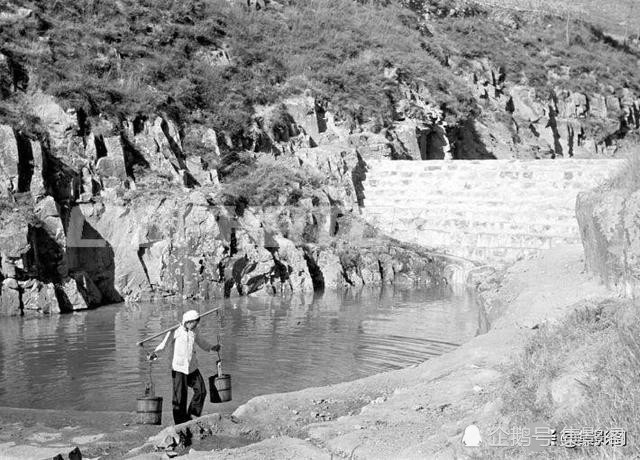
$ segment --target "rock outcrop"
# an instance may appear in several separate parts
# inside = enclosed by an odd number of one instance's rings
[[[357,217],[367,165],[360,152],[364,145],[354,145],[352,136],[337,126],[310,97],[289,100],[282,108],[265,109],[256,150],[269,146],[269,152],[285,156],[281,161],[325,179],[322,191],[314,198],[303,198],[294,206],[286,205],[293,190],[282,190],[281,205],[242,209],[224,206],[214,165],[221,155],[215,131],[195,124],[182,130],[162,116],[125,120],[118,126],[106,120],[94,120],[93,128],[82,116],[62,109],[47,95],[35,94],[29,99],[33,110],[39,115],[47,134],[41,141],[30,140],[8,127],[3,127],[2,175],[6,183],[6,196],[17,204],[17,218],[11,218],[3,233],[1,311],[6,315],[64,312],[145,297],[176,295],[191,299],[208,299],[234,295],[272,295],[283,292],[396,283],[440,283],[446,261],[379,239],[372,245],[364,225]]]
[[[471,70],[465,73],[468,82],[479,105],[482,109],[482,114],[472,121],[470,126],[455,129],[458,133],[475,134],[475,141],[454,142],[454,158],[472,158],[478,156],[478,149],[490,153],[497,158],[547,158],[564,157],[591,158],[614,155],[622,138],[630,131],[637,131],[640,127],[640,97],[627,88],[616,89],[612,88],[609,94],[586,93],[553,89],[549,95],[541,94],[531,87],[510,81],[504,69],[485,59],[471,62]]]
[[[396,89],[389,102],[393,112],[390,120],[341,120],[335,107],[307,91],[270,105],[255,106],[253,116],[242,135],[209,128],[205,117],[181,117],[168,106],[151,113],[111,115],[66,100],[64,104],[40,89],[37,72],[7,55],[0,54],[0,95],[16,99],[33,122],[0,126],[0,219],[5,227],[0,238],[0,310],[5,314],[68,311],[147,296],[178,295],[199,300],[234,295],[272,295],[279,292],[398,283],[464,282],[467,264],[419,250],[383,236],[361,219],[369,165],[380,160],[437,160],[610,155],[615,149],[617,138],[640,127],[638,98],[628,89],[604,95],[555,92],[549,97],[539,95],[523,81],[511,82],[503,70],[488,60],[478,60],[461,67],[453,56],[446,65],[466,76],[478,109],[468,119],[448,120],[445,107],[434,99],[426,82],[409,80],[402,70],[386,64],[381,76]],[[311,194],[301,183],[290,183],[276,191],[275,206],[232,204],[224,190],[229,159],[240,152],[248,158],[272,158],[291,169],[319,178]],[[210,44],[198,49],[192,57],[208,69],[233,66],[233,58],[224,44]],[[0,17],[6,24],[33,19],[30,11],[12,7]],[[280,3],[257,1],[244,5],[253,10],[281,9]]]
[[[622,294],[634,298],[640,294],[640,217],[640,192],[633,187],[604,187],[590,192],[579,194],[576,209],[584,249],[586,269],[600,277],[602,281]]]

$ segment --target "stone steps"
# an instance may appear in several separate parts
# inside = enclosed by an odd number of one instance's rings
[[[537,234],[523,233],[508,233],[464,232],[460,231],[455,233],[436,230],[428,230],[410,231],[396,230],[395,235],[401,235],[409,241],[416,243],[423,240],[427,240],[439,247],[454,246],[460,245],[465,246],[493,247],[510,248],[529,248],[533,249],[537,248],[548,249],[554,245],[563,244],[572,244],[580,242],[580,238],[574,235],[554,236],[545,236]]]
[[[501,193],[507,195],[512,191],[514,187],[523,192],[534,195],[547,196],[552,196],[561,192],[576,190],[582,190],[586,188],[592,188],[598,185],[598,181],[574,182],[569,182],[562,184],[547,182],[542,183],[528,182],[501,183],[493,187],[489,184],[471,185],[467,182],[463,182],[451,180],[434,182],[425,182],[418,178],[414,178],[396,182],[390,180],[386,182],[375,185],[370,185],[368,189],[389,193],[405,192],[409,191],[414,192],[420,195],[425,195],[431,191],[436,191],[441,195],[454,197],[458,194],[469,195],[474,196],[491,193]]]
[[[400,161],[378,160],[367,162],[368,169],[364,186],[364,200],[363,217],[384,232],[400,240],[419,244],[459,256],[486,261],[503,262],[534,255],[540,250],[560,245],[580,243],[579,229],[575,217],[575,200],[578,193],[596,187],[624,166],[622,160],[549,160],[527,161],[504,160],[466,161]]]
[[[469,170],[480,171],[484,170],[515,171],[560,171],[575,170],[583,173],[600,170],[612,170],[618,166],[614,163],[622,160],[602,159],[568,159],[546,160],[511,160],[500,159],[496,160],[460,160],[394,161],[392,165],[390,160],[367,160],[368,170],[374,169],[378,172],[399,171],[414,171]]]
[[[388,178],[372,180],[368,187],[379,189],[386,189],[390,191],[399,190],[403,188],[419,191],[432,189],[439,190],[444,194],[450,192],[481,193],[496,190],[507,191],[515,187],[522,190],[528,190],[533,193],[547,194],[559,190],[581,189],[586,186],[593,187],[604,181],[607,176],[592,176],[570,180],[526,180],[518,179],[505,181],[497,178],[468,178],[453,177],[423,178],[416,175],[401,179]],[[490,181],[496,182],[493,186]]]
[[[577,224],[568,223],[567,225],[559,226],[555,226],[548,224],[538,224],[532,225],[527,228],[528,232],[524,234],[522,228],[512,224],[503,222],[495,223],[486,222],[482,223],[478,223],[474,222],[461,225],[455,223],[436,225],[427,222],[419,224],[414,228],[406,228],[409,227],[401,222],[391,224],[387,226],[389,233],[396,234],[399,232],[406,232],[407,235],[416,235],[416,238],[429,232],[439,232],[445,234],[455,235],[461,232],[475,234],[498,235],[528,235],[541,236],[551,238],[575,237],[579,229]],[[384,221],[370,221],[374,226],[386,226]]]
[[[436,199],[420,199],[410,196],[405,197],[386,197],[369,200],[365,197],[365,201],[371,209],[378,209],[387,211],[395,209],[450,209],[453,213],[461,210],[479,208],[485,208],[498,209],[505,212],[519,212],[522,208],[531,209],[553,209],[564,210],[573,208],[575,197],[572,199],[563,198],[557,199],[547,198],[549,199],[535,201],[523,200],[519,201],[516,196],[508,200],[500,200],[495,197],[488,197],[484,200],[478,199],[469,199],[467,202],[455,200],[448,203],[446,198]]]
[[[460,220],[468,222],[478,221],[483,222],[512,222],[520,224],[537,223],[558,223],[575,220],[571,208],[544,208],[535,213],[531,212],[536,208],[521,208],[517,209],[498,207],[493,208],[486,206],[468,209],[460,208],[433,207],[425,209],[419,208],[381,207],[363,211],[363,214],[375,219],[381,219],[388,223],[400,219],[418,219],[429,220],[435,223],[450,220]]]

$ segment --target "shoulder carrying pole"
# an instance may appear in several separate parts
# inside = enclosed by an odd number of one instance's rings
[[[154,339],[167,333],[178,328],[180,324],[173,326],[162,331],[152,336],[150,336],[146,338],[141,341],[137,342],[137,346],[142,346],[144,343]],[[200,318],[201,318],[219,310],[223,308],[222,307],[218,307],[216,308],[211,310],[204,313],[200,314]]]

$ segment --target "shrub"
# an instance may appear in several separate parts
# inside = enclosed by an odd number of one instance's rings
[[[240,202],[253,206],[261,207],[266,206],[295,205],[303,198],[313,198],[322,194],[323,177],[280,160],[267,157],[261,157],[251,163],[245,162],[237,164],[229,177],[224,191],[227,205],[233,205]],[[280,202],[281,197],[286,201]]]

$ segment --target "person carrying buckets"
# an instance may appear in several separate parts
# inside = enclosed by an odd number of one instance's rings
[[[173,331],[168,332],[163,340],[148,357],[152,360],[157,358],[157,353],[163,351],[172,335],[172,346],[173,350],[172,367],[173,393],[172,402],[174,423],[179,424],[191,420],[192,416],[199,417],[202,412],[207,393],[204,380],[198,368],[195,345],[208,352],[220,350],[220,344],[212,345],[202,338],[199,334],[198,326],[200,319],[199,313],[193,309],[183,313],[182,324]],[[194,393],[191,401],[187,409],[187,387],[191,387]]]

